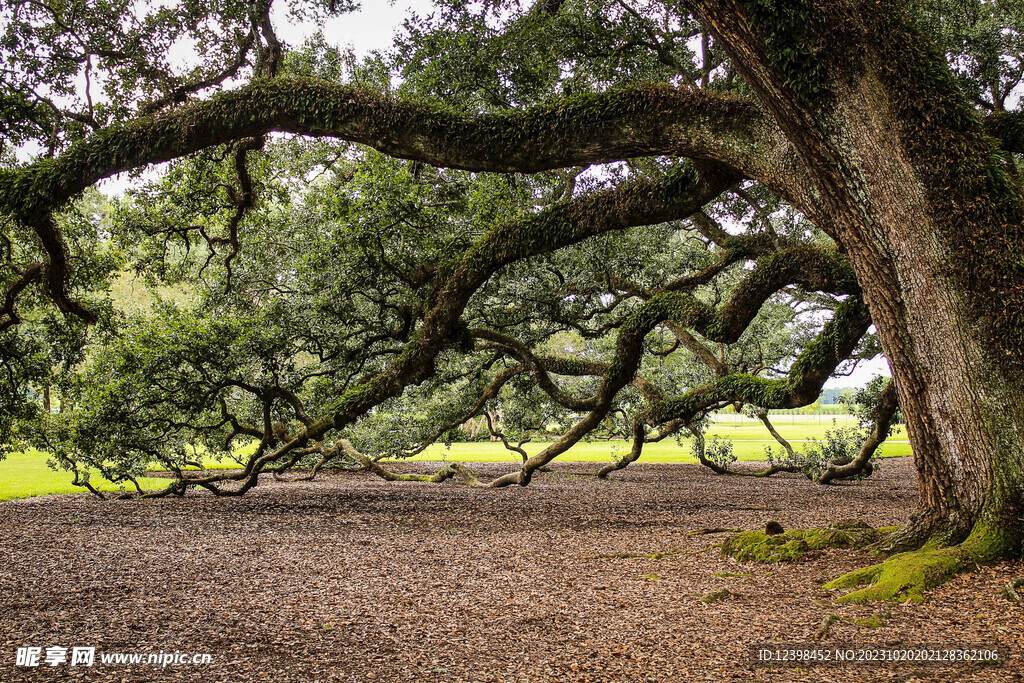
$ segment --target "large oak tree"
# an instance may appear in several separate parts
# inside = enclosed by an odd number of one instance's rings
[[[1024,116],[1014,103],[1021,76],[1021,9],[1013,2],[806,1],[544,1],[533,4],[443,2],[436,16],[411,22],[393,54],[341,71],[342,58],[321,40],[290,52],[276,36],[269,5],[225,4],[132,18],[126,35],[108,33],[112,18],[125,19],[123,3],[13,3],[3,46],[13,65],[2,96],[9,144],[40,143],[40,157],[0,172],[0,206],[5,216],[4,352],[12,387],[39,381],[39,336],[42,294],[72,321],[106,324],[100,308],[81,299],[102,270],[102,248],[74,238],[83,230],[67,208],[86,188],[113,174],[174,160],[163,195],[134,203],[114,232],[130,234],[133,221],[163,244],[200,242],[203,266],[218,261],[225,311],[251,304],[250,317],[221,323],[170,313],[159,327],[122,340],[119,355],[93,364],[103,396],[80,394],[96,404],[134,395],[117,417],[134,450],[158,458],[167,436],[132,422],[166,396],[186,415],[159,418],[184,441],[204,432],[251,437],[259,446],[241,474],[188,475],[179,470],[171,494],[199,485],[221,494],[245,492],[268,467],[281,471],[308,455],[355,457],[387,474],[344,438],[327,448],[324,437],[353,431],[373,409],[470,376],[476,379],[472,415],[507,383],[527,377],[549,402],[582,416],[555,442],[491,485],[528,484],[535,471],[612,417],[631,390],[633,452],[725,404],[750,404],[762,409],[806,405],[842,362],[855,354],[873,323],[890,367],[919,473],[921,509],[889,543],[889,550],[927,549],[851,575],[835,585],[877,582],[859,597],[899,595],[909,584],[938,580],[972,563],[1021,554],[1024,536],[1024,196],[1016,166],[1024,147]],[[345,184],[375,159],[392,186],[401,166],[327,143],[304,169],[274,132],[357,144],[412,163],[409,182],[434,194],[388,212],[389,230],[344,232],[344,248],[304,217],[347,195],[343,221],[370,213],[350,208],[380,182],[346,195]],[[774,296],[796,290],[804,300],[827,300],[834,315],[773,374],[707,352],[712,346],[739,344]],[[676,233],[661,227],[684,219],[708,258],[684,264],[675,249],[659,277],[636,283],[617,271],[571,283],[573,256],[594,243],[641,250]],[[711,371],[708,377],[669,395],[643,372],[652,333],[666,329]],[[282,213],[264,198],[275,187],[274,164],[304,181],[327,168],[338,183],[299,212]],[[267,292],[303,272],[303,293],[351,300],[360,291],[370,308],[316,300],[317,311],[331,310],[334,342],[324,343],[324,319],[308,320]],[[561,329],[612,335],[601,359],[566,358],[526,337],[541,326],[548,337]],[[527,321],[501,323],[497,302],[528,299],[511,284],[544,262],[556,279]],[[186,73],[140,47],[139,35],[162,45],[187,35],[204,57]],[[737,197],[744,197],[760,230],[726,231],[709,215]],[[110,434],[84,429],[81,421],[50,438],[102,453]],[[814,228],[779,236],[765,202],[809,221]],[[515,174],[506,187],[474,205],[488,182],[479,173]],[[72,97],[101,72],[104,100]],[[285,317],[291,326],[288,338],[251,332]],[[118,384],[136,366],[144,366],[154,386]],[[454,467],[429,478],[457,477],[484,486],[468,469]],[[448,361],[456,354],[485,354],[492,359],[461,366]],[[579,379],[589,397],[566,391],[555,377]],[[397,230],[417,246],[409,254],[387,239]],[[582,168],[605,164],[588,193]],[[257,296],[251,271],[275,272]],[[238,391],[251,397],[251,415],[232,407]],[[310,12],[344,12],[349,7],[331,2]],[[274,255],[276,239],[302,258]]]

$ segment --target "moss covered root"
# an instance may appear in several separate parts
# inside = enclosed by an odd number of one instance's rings
[[[925,591],[941,584],[976,565],[1015,555],[1017,546],[1017,538],[1012,531],[988,520],[982,520],[976,523],[969,536],[959,545],[943,547],[945,537],[938,535],[927,541],[921,549],[893,555],[881,563],[848,573],[824,585],[825,589],[843,589],[867,586],[838,598],[840,603],[862,603],[872,601],[890,600],[904,602],[923,602]]]
[[[862,603],[874,601],[889,600],[904,602],[923,602],[925,591],[947,581],[972,563],[960,549],[956,547],[901,553],[888,558],[885,562],[850,572],[824,585],[825,589],[846,589],[864,585],[868,586],[839,597],[839,603]]]
[[[762,531],[748,531],[732,536],[723,543],[723,554],[741,561],[776,562],[789,562],[801,560],[811,551],[827,548],[862,548],[878,541],[884,536],[883,532],[857,520],[843,520],[821,529],[799,530],[790,530],[780,534],[769,535]]]

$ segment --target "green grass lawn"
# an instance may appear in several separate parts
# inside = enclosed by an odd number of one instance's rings
[[[726,415],[720,417],[709,429],[706,436],[710,439],[715,436],[732,440],[735,454],[740,461],[765,461],[764,449],[769,446],[778,451],[779,446],[760,421],[746,419],[739,416]],[[788,440],[795,450],[801,451],[806,441],[813,438],[823,441],[826,431],[835,427],[857,426],[852,416],[814,415],[781,415],[772,417],[773,424],[782,436]],[[434,444],[423,453],[411,459],[422,461],[442,460],[472,462],[512,462],[520,459],[519,454],[508,452],[501,443],[479,442],[475,443],[455,443],[449,448],[441,444]],[[631,444],[624,441],[599,441],[578,444],[559,457],[557,461],[602,462],[626,455]],[[689,455],[691,443],[686,438],[681,446],[671,437],[661,442],[645,445],[641,461],[661,463],[692,463],[697,461]],[[879,450],[882,457],[896,457],[912,454],[904,429],[900,427]],[[538,453],[548,444],[543,442],[531,442],[523,445],[529,456]]]
[[[86,490],[69,484],[72,478],[68,472],[50,470],[46,463],[46,455],[38,452],[11,454],[0,463],[0,501],[41,495],[80,492]],[[716,436],[733,440],[736,457],[742,461],[764,461],[764,447],[777,445],[760,422],[735,415],[721,415],[708,431],[708,438]],[[772,417],[777,430],[799,451],[810,438],[824,439],[825,431],[836,426],[856,426],[852,417],[841,415],[808,415],[786,414]],[[435,444],[413,459],[418,461],[441,460],[468,462],[518,462],[519,456],[506,450],[500,443],[455,443],[448,449],[442,444]],[[629,444],[623,441],[579,443],[560,457],[557,461],[605,462],[628,453]],[[646,445],[641,462],[672,463],[695,462],[689,455],[689,442],[685,440],[681,447],[671,438],[662,442]],[[910,455],[911,451],[901,427],[881,448],[882,457]],[[118,490],[117,486],[94,475],[91,483],[99,489],[105,491]],[[167,480],[147,478],[138,480],[143,488],[163,488]],[[525,444],[524,448],[531,455],[536,454],[548,444],[541,442]],[[236,467],[236,463],[226,460],[219,463],[208,463],[209,467]]]
[[[55,471],[46,464],[47,456],[41,452],[30,451],[10,455],[0,462],[0,501],[50,494],[81,493],[87,489],[71,485],[73,475],[64,471]],[[89,481],[98,489],[104,491],[119,491],[118,486],[94,474]],[[148,478],[139,479],[139,484],[145,489],[166,486],[167,480]]]

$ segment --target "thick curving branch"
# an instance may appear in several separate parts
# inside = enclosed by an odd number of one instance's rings
[[[641,361],[644,337],[663,321],[673,321],[701,331],[708,338],[729,343],[740,336],[769,297],[781,288],[798,282],[807,287],[840,293],[859,290],[847,261],[833,250],[795,248],[800,253],[780,252],[758,261],[758,265],[738,286],[732,298],[719,311],[684,292],[664,292],[654,296],[625,317],[616,340],[615,356],[605,373],[591,412],[554,443],[524,463],[520,471],[495,479],[488,486],[528,485],[534,472],[574,445],[601,422],[607,414],[617,393],[633,379]],[[634,446],[628,462],[637,459],[644,439],[642,422],[653,426],[676,421],[687,422],[716,404],[734,402],[752,403],[766,407],[794,407],[812,402],[837,365],[851,354],[871,322],[867,308],[857,294],[842,303],[815,343],[808,346],[794,365],[789,380],[768,380],[747,375],[730,375],[687,395],[681,401],[655,400],[633,427]],[[785,406],[775,406],[772,402],[793,403]],[[739,394],[749,394],[759,398],[744,398]]]
[[[782,379],[768,379],[747,374],[733,374],[718,378],[713,382],[690,391],[680,397],[649,407],[643,416],[646,423],[653,426],[677,419],[689,421],[718,404],[747,403],[766,409],[799,407],[814,402],[825,382],[839,364],[851,355],[862,337],[871,325],[871,319],[866,305],[859,296],[850,296],[838,307],[832,320],[827,323],[817,339],[804,350],[790,369],[788,376]]]
[[[52,218],[53,212],[98,180],[117,173],[178,158],[215,145],[260,138],[271,131],[331,137],[368,145],[394,157],[413,159],[441,166],[479,171],[529,172],[614,161],[641,156],[670,155],[718,162],[738,174],[762,179],[777,189],[784,176],[791,188],[800,187],[799,163],[773,121],[752,100],[661,85],[640,85],[599,94],[580,96],[525,110],[483,114],[460,113],[437,104],[394,98],[355,87],[314,80],[265,79],[158,116],[148,116],[98,131],[56,158],[43,160],[21,168],[0,172],[0,210],[35,230],[51,262],[47,270],[50,293],[63,311],[93,322],[95,316],[65,294],[67,251]]]
[[[428,308],[420,325],[401,354],[389,367],[366,382],[350,390],[336,403],[334,416],[323,421],[322,430],[342,428],[385,399],[399,395],[407,384],[430,377],[434,357],[452,338],[466,304],[479,287],[500,268],[526,257],[549,252],[596,235],[637,226],[657,223],[688,215],[733,183],[737,177],[720,167],[702,170],[684,167],[658,181],[642,181],[588,197],[557,204],[534,216],[496,225],[457,261],[439,268],[438,280],[428,300]]]
[[[590,375],[601,376],[607,367],[593,362],[556,359],[547,359],[546,363],[533,354],[524,344],[509,336],[486,329],[470,329],[470,336],[491,342],[512,355],[529,370],[538,387],[558,404],[572,410],[583,411],[593,409],[597,404],[598,396],[581,399],[570,395],[561,390],[551,378],[548,370],[551,366],[556,374]],[[559,372],[559,369],[566,369],[565,373]]]
[[[460,319],[469,299],[498,269],[523,258],[551,251],[608,232],[685,217],[718,195],[738,179],[734,174],[718,166],[699,168],[683,165],[661,179],[637,181],[611,190],[557,204],[526,218],[496,224],[457,260],[439,266],[420,325],[411,336],[401,353],[385,368],[343,394],[331,407],[330,414],[316,421],[307,416],[301,429],[287,442],[276,447],[267,427],[257,450],[241,472],[189,479],[173,484],[174,489],[157,494],[177,493],[182,487],[201,486],[216,492],[216,483],[231,480],[244,482],[232,495],[243,493],[257,483],[259,474],[270,464],[281,461],[333,430],[342,429],[385,400],[399,396],[409,384],[423,381],[433,375],[436,354],[466,334]]]
[[[652,403],[633,418],[633,445],[628,456],[603,468],[597,476],[603,478],[614,471],[622,469],[640,458],[644,443],[653,440],[645,437],[645,426],[667,425],[662,433],[686,426],[697,440],[699,461],[719,474],[743,474],[764,477],[780,472],[796,470],[787,466],[773,466],[762,472],[739,473],[720,466],[703,456],[703,435],[692,425],[695,419],[711,410],[735,403],[751,403],[764,409],[797,407],[811,403],[818,396],[825,381],[842,361],[850,355],[871,323],[867,308],[859,297],[850,297],[837,309],[835,317],[826,325],[815,342],[808,346],[791,368],[787,379],[771,380],[743,374],[721,376],[711,383],[688,392],[681,397]]]
[[[373,147],[391,156],[418,160],[439,166],[479,171],[530,172],[622,160],[641,156],[672,155],[720,162],[752,178],[767,174],[771,165],[790,155],[788,144],[755,102],[742,98],[659,85],[640,85],[599,94],[580,96],[524,110],[475,115],[451,110],[437,103],[398,99],[351,86],[322,81],[280,78],[259,81],[159,116],[145,117],[98,131],[60,156],[14,170],[0,172],[0,211],[18,216],[56,208],[102,178],[142,166],[169,161],[212,146],[260,136],[273,131],[332,137]]]

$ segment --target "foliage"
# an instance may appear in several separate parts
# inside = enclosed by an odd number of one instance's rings
[[[867,435],[865,430],[852,427],[836,427],[825,431],[824,441],[819,441],[815,436],[809,439],[803,451],[795,451],[789,453],[782,449],[765,448],[765,455],[770,465],[796,468],[812,480],[816,480],[834,463],[846,463],[852,461],[859,453],[861,446]],[[852,477],[858,479],[868,476],[877,468],[876,456],[871,458],[872,468]]]
[[[715,434],[711,440],[705,443],[704,448],[704,455],[707,459],[720,467],[726,468],[738,460],[734,452],[734,445],[731,439],[724,439]],[[692,445],[693,457],[697,457],[698,447],[696,441]]]
[[[889,382],[889,378],[881,376],[876,376],[865,385],[843,401],[850,411],[860,421],[861,427],[866,427],[874,423],[876,410],[880,400],[881,392]],[[904,422],[898,411],[889,429],[890,436],[896,426]]]
[[[532,471],[581,440],[628,437],[632,448],[615,468],[639,458],[644,445],[702,426],[712,411],[814,406],[826,380],[881,352],[854,260],[860,256],[810,218],[822,193],[807,173],[819,137],[828,138],[837,97],[869,67],[856,24],[839,4],[747,2],[743,12],[788,105],[821,119],[799,140],[743,69],[726,55],[723,25],[659,1],[583,0],[561,3],[439,1],[431,14],[410,16],[392,49],[358,60],[319,31],[295,47],[278,40],[271,2],[143,7],[110,1],[17,3],[3,10],[1,43],[8,76],[0,87],[5,165],[0,180],[3,246],[0,360],[5,368],[0,444],[41,448],[85,484],[90,471],[129,484],[157,465],[175,474],[164,495],[202,486],[219,494],[243,494],[264,471],[415,456],[434,442],[449,444],[470,418],[489,422],[484,433],[526,459],[525,442],[552,439],[521,471],[491,484],[528,483]],[[999,3],[910,3],[916,21],[932,25],[949,62],[922,41],[895,41],[931,88],[969,96],[896,103],[905,120],[936,119],[961,137],[937,151],[900,129],[913,160],[934,177],[956,154],[973,160],[966,171],[981,196],[998,190],[1014,198],[1017,157],[982,136],[975,111],[1005,113],[1021,80],[1019,18]],[[855,457],[866,432],[837,428],[799,453],[767,454],[772,463],[816,477],[833,462]],[[131,191],[110,201],[82,188],[121,170],[137,174]],[[244,452],[239,475],[188,474],[200,458],[232,458]],[[315,21],[353,10],[353,2],[294,3],[289,9]],[[1011,199],[988,208],[970,198],[951,208],[983,223],[992,212],[1013,216]],[[724,470],[737,459],[732,443],[715,438],[702,446],[708,460]],[[867,427],[884,385],[880,378],[852,398]],[[863,18],[914,35],[918,28],[886,5]],[[877,71],[891,85],[901,78],[884,64]],[[1020,312],[1011,306],[992,318],[1012,322]],[[43,396],[54,396],[60,412],[43,410]]]

